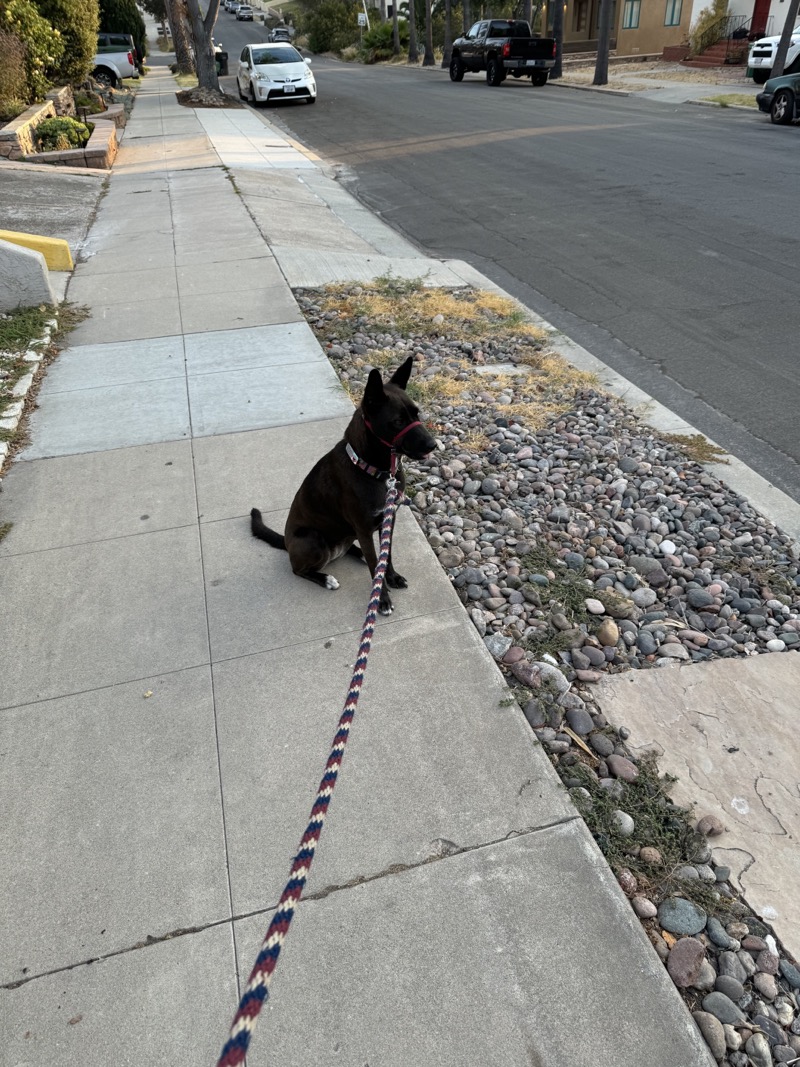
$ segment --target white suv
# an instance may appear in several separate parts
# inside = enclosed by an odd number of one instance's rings
[[[765,84],[770,77],[780,39],[780,35],[761,39],[754,42],[750,50],[748,61],[748,67],[753,71],[753,79],[756,84]],[[784,74],[797,73],[800,69],[800,63],[798,59],[800,55],[800,23],[793,30],[791,41],[787,55]]]

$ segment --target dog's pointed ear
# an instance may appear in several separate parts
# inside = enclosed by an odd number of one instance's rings
[[[379,369],[373,368],[369,375],[362,402],[362,406],[366,412],[373,411],[380,406],[385,397],[383,383]]]
[[[405,362],[395,371],[390,380],[391,384],[394,384],[405,391],[409,381],[413,365],[413,357],[409,356]]]

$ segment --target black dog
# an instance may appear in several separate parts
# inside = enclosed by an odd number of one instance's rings
[[[323,569],[332,561],[347,553],[365,561],[373,576],[378,562],[373,535],[381,527],[393,451],[419,460],[434,450],[435,442],[419,421],[419,411],[405,391],[414,361],[410,356],[385,384],[378,369],[371,370],[361,404],[355,412],[342,440],[320,459],[305,478],[292,503],[283,536],[265,526],[259,509],[251,510],[251,528],[253,535],[289,553],[293,572],[328,589],[337,589],[340,583]],[[393,569],[390,552],[379,607],[381,614],[391,614],[392,604],[387,588],[406,588],[407,581]],[[398,459],[396,477],[400,491],[406,486],[401,464]]]

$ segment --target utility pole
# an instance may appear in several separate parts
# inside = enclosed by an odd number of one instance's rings
[[[611,19],[613,0],[600,0],[600,15],[598,35],[597,57],[593,85],[606,85],[608,81],[608,66],[610,39]]]
[[[559,79],[562,75],[562,64],[564,28],[564,0],[554,0],[553,15],[553,28],[552,33],[556,43],[556,48],[555,63],[549,74],[549,80]]]
[[[800,0],[790,0],[785,21],[775,59],[769,78],[774,78],[783,75],[793,30],[796,23]]]
[[[452,52],[452,28],[451,24],[452,4],[452,0],[445,0],[445,11],[444,34],[442,69],[449,69]]]

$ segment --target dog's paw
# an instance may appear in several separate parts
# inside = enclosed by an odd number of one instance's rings
[[[402,589],[407,588],[408,584],[407,580],[403,576],[396,572],[392,572],[391,574],[387,573],[386,578],[386,582],[391,588],[398,589]]]
[[[325,587],[331,590],[335,590],[339,588],[340,584],[334,576],[327,574],[325,577]]]
[[[380,599],[379,604],[379,613],[382,615],[390,615],[393,611],[393,605],[390,598],[387,594],[383,594]]]

